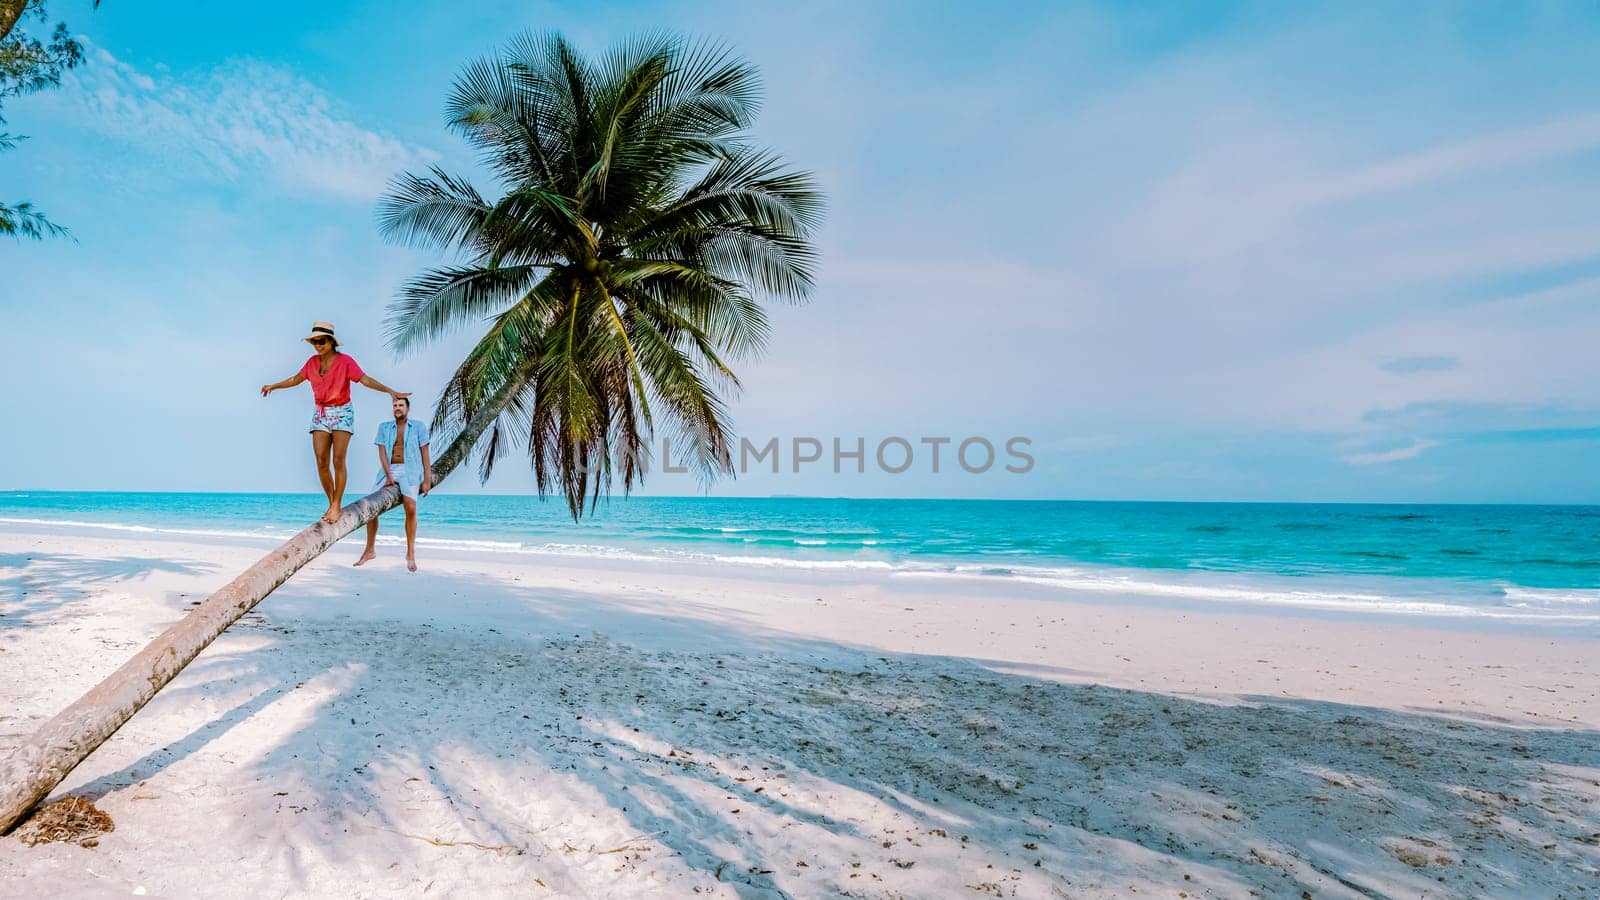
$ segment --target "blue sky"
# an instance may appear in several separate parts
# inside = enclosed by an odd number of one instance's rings
[[[296,370],[310,320],[331,319],[367,369],[429,405],[466,336],[402,361],[382,349],[379,323],[398,282],[434,259],[377,239],[372,204],[389,175],[435,163],[488,182],[442,125],[441,102],[456,68],[524,29],[560,29],[591,51],[644,28],[723,39],[762,67],[768,88],[758,136],[818,175],[831,196],[820,285],[810,305],[775,310],[771,352],[747,368],[734,423],[751,438],[931,436],[1031,437],[1036,465],[1029,474],[928,472],[925,456],[905,475],[833,473],[830,464],[720,483],[717,494],[1600,503],[1600,65],[1600,13],[1572,5],[1026,4],[476,3],[382,3],[144,4],[56,0],[51,9],[90,41],[89,60],[62,90],[10,103],[11,129],[33,138],[0,158],[0,198],[32,200],[73,230],[78,242],[0,243],[0,394],[12,426],[0,454],[0,488],[315,491],[304,428],[309,392],[257,398],[257,387]],[[363,444],[387,410],[382,396],[357,395]],[[532,480],[512,457],[486,489],[522,492]],[[655,472],[647,493],[694,493],[693,478]],[[357,451],[354,482],[365,485],[373,463]]]

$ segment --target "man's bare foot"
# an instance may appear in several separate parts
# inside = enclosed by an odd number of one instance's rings
[[[321,520],[325,523],[332,524],[337,521],[341,514],[341,510],[336,506],[330,506],[327,512],[322,516]]]
[[[370,548],[365,550],[361,556],[353,565],[356,566],[360,566],[376,558],[375,550]]]
[[[411,572],[416,572],[418,568],[414,557],[407,556],[407,569]]]

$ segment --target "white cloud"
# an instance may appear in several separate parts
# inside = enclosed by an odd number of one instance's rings
[[[374,201],[389,178],[401,170],[434,161],[438,155],[361,125],[329,95],[291,71],[256,61],[232,62],[191,78],[146,73],[97,47],[94,61],[71,76],[79,101],[74,104],[86,127],[166,159],[178,172],[225,181],[260,179],[287,191],[365,202]]]
[[[1310,194],[1316,200],[1329,201],[1378,192],[1392,192],[1439,181],[1551,160],[1600,148],[1600,115],[1580,114],[1528,127],[1506,130],[1429,148],[1378,163],[1329,181]]]
[[[1419,249],[1427,258],[1408,263],[1409,269],[1430,275],[1450,270],[1463,259],[1480,270],[1580,259],[1593,244],[1593,228],[1540,226],[1550,234],[1529,234],[1527,226],[1493,229],[1493,215],[1521,215],[1539,222],[1537,211],[1521,209],[1509,187],[1523,191],[1553,170],[1554,164],[1600,150],[1600,113],[1582,112],[1519,128],[1497,130],[1376,157],[1356,146],[1354,135],[1308,132],[1289,123],[1284,115],[1265,108],[1209,116],[1201,137],[1165,178],[1154,181],[1146,206],[1130,219],[1131,233],[1123,238],[1133,253],[1182,266],[1212,265],[1272,251],[1287,241],[1309,239],[1327,255],[1343,251],[1374,255],[1392,248],[1395,263],[1405,263],[1409,252]],[[1464,236],[1492,246],[1457,251],[1465,228],[1490,232]],[[1538,204],[1564,204],[1563,198],[1540,198]],[[1429,238],[1441,235],[1449,239],[1434,245]],[[1387,267],[1375,274],[1387,279]]]
[[[1414,441],[1411,446],[1388,451],[1364,453],[1348,455],[1342,458],[1345,463],[1353,465],[1368,465],[1381,464],[1418,458],[1423,452],[1438,445],[1437,441],[1423,439]]]

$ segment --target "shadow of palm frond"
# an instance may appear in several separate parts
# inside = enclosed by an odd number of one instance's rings
[[[84,599],[109,586],[145,578],[158,572],[198,577],[216,571],[216,566],[179,562],[152,557],[101,557],[37,552],[18,554],[0,554],[0,628],[13,629],[35,624],[65,605]]]

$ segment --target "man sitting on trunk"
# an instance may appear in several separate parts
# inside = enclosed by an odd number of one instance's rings
[[[397,396],[392,403],[393,420],[380,425],[375,442],[381,469],[373,486],[374,490],[390,485],[398,485],[405,511],[406,557],[408,571],[416,572],[415,543],[417,524],[417,499],[428,494],[432,480],[428,428],[423,424],[409,421],[410,400]],[[366,523],[366,548],[354,565],[359,566],[375,558],[375,544],[379,520],[375,517]]]

